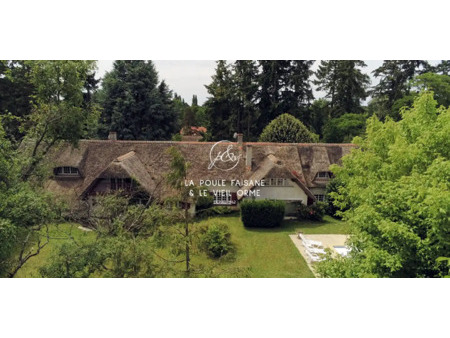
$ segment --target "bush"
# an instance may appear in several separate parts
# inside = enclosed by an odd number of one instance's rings
[[[297,119],[293,116],[286,113],[279,116],[273,120],[265,127],[260,136],[259,139],[260,142],[268,142],[291,143],[309,143],[318,141],[318,136],[310,131],[301,121]]]
[[[197,199],[196,206],[196,210],[199,211],[213,207],[214,199],[213,195],[208,194],[205,196],[201,196]]]
[[[214,258],[219,258],[225,255],[230,252],[233,248],[231,241],[231,233],[230,233],[227,225],[221,222],[215,221],[202,231],[200,238],[200,248],[207,253],[209,257]]]
[[[213,207],[206,209],[199,210],[197,213],[197,216],[202,218],[207,217],[211,217],[219,215],[227,215],[236,212],[236,210],[226,206],[213,206]]]
[[[300,203],[297,208],[297,218],[300,220],[310,220],[321,221],[323,218],[326,212],[327,208],[327,204],[323,202],[317,202],[310,206],[308,206],[301,203]]]
[[[249,227],[264,227],[269,228],[273,227],[280,226],[283,220],[285,211],[285,204],[283,201],[271,200],[245,200],[240,204],[241,214],[241,218],[244,226]]]

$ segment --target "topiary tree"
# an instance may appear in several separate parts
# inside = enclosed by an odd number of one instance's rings
[[[301,121],[289,114],[286,113],[279,116],[270,122],[264,129],[260,136],[259,141],[262,142],[294,143],[303,143],[318,142],[318,136],[310,131],[308,129]]]

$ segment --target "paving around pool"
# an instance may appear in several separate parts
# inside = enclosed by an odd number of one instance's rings
[[[317,276],[314,267],[314,259],[311,254],[307,252],[307,246],[305,246],[304,242],[316,243],[320,242],[323,249],[314,249],[320,251],[327,248],[331,249],[335,254],[345,255],[347,251],[345,244],[349,236],[340,234],[311,234],[307,235],[303,234],[300,236],[304,239],[302,240],[298,234],[292,234],[294,235],[289,235],[291,239],[304,258],[308,265],[311,271]]]

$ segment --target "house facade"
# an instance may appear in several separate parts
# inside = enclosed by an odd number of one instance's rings
[[[330,165],[339,164],[342,157],[351,151],[353,144],[295,144],[243,142],[241,134],[236,142],[128,141],[116,140],[114,136],[107,140],[82,140],[77,148],[69,146],[62,146],[53,153],[49,164],[53,169],[53,176],[47,183],[48,189],[71,199],[89,199],[98,194],[105,194],[117,191],[138,191],[142,194],[162,201],[171,193],[165,182],[165,178],[170,169],[171,156],[166,152],[169,147],[177,147],[189,164],[187,182],[207,190],[214,195],[214,205],[238,206],[240,201],[246,198],[283,200],[287,203],[287,213],[297,201],[307,204],[325,200],[325,188],[331,177]]]

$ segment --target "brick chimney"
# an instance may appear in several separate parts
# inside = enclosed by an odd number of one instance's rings
[[[114,132],[110,131],[108,136],[108,140],[112,140],[113,141],[117,140],[117,132]]]
[[[252,169],[252,147],[251,145],[247,145],[246,148],[246,160],[245,165],[246,171],[251,171]]]

